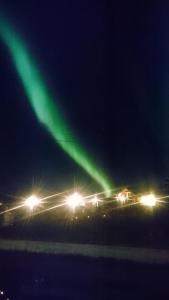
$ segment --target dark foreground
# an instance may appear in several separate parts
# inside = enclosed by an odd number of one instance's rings
[[[116,260],[105,258],[93,258],[78,256],[65,256],[42,254],[36,254],[20,252],[6,252],[0,251],[0,290],[3,290],[4,294],[0,295],[0,299],[20,300],[35,299],[61,299],[59,300],[102,299],[108,300],[113,299],[128,299],[132,300],[139,299],[169,299],[169,264],[147,264]]]

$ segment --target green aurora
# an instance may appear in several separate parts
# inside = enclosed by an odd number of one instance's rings
[[[62,112],[45,85],[44,79],[33,58],[23,40],[13,28],[11,24],[3,18],[0,18],[0,37],[7,47],[8,49],[24,88],[26,94],[30,104],[39,121],[43,124],[59,146],[80,166],[102,187],[108,197],[110,195],[111,185],[103,172],[99,169],[97,165],[81,145],[69,125]],[[68,141],[70,136],[73,143]]]

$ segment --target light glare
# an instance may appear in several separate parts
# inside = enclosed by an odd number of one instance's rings
[[[140,197],[140,202],[142,205],[146,205],[147,206],[152,207],[156,205],[157,200],[154,194],[150,194],[148,195],[144,195]]]
[[[32,210],[37,206],[39,205],[41,201],[40,200],[36,195],[33,195],[29,197],[25,200],[25,206],[26,206],[31,210]]]
[[[118,195],[116,197],[117,201],[120,201],[118,202],[124,203],[129,200],[129,195],[130,193],[126,187],[125,189],[118,193]]]
[[[92,203],[93,205],[98,207],[99,202],[99,198],[98,200],[97,196],[96,196],[92,198]]]
[[[82,196],[78,193],[76,192],[71,195],[67,197],[66,202],[69,207],[74,210],[79,206],[85,206],[85,203]]]

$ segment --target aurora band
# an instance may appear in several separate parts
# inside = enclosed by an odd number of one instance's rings
[[[103,172],[98,167],[92,158],[87,153],[78,140],[69,125],[56,101],[53,98],[46,86],[42,75],[27,47],[24,40],[19,35],[10,23],[4,17],[0,17],[0,37],[8,49],[21,81],[30,104],[39,121],[43,124],[59,146],[80,166],[102,187],[106,195],[110,196],[111,187],[108,180]],[[70,138],[74,142],[68,142]]]

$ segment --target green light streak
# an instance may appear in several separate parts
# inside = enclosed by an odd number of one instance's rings
[[[5,44],[8,48],[10,52],[11,56],[16,68],[18,74],[24,87],[26,95],[36,115],[39,120],[48,130],[54,139],[61,148],[79,165],[102,187],[107,195],[110,195],[111,186],[110,186],[106,177],[98,168],[93,160],[89,156],[84,149],[80,144],[66,121],[61,111],[58,106],[54,101],[47,88],[44,83],[44,81],[35,62],[22,39],[19,37],[18,33],[14,31],[12,26],[2,17],[0,20],[0,36]],[[72,142],[67,142],[71,138]]]

